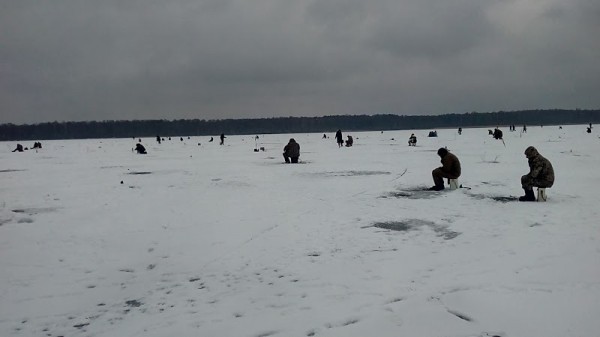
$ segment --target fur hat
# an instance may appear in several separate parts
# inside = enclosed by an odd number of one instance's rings
[[[531,158],[536,156],[540,154],[539,153],[535,147],[531,146],[529,146],[524,152],[527,158]]]
[[[437,152],[437,153],[440,157],[444,157],[448,152],[449,151],[445,148],[440,148]]]

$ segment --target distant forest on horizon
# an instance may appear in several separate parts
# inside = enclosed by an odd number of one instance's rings
[[[334,132],[338,129],[345,131],[370,131],[481,127],[501,127],[510,125],[521,126],[581,124],[596,123],[600,122],[600,110],[568,110],[555,109],[551,110],[538,110],[504,111],[484,113],[473,112],[469,113],[418,116],[386,114],[372,115],[345,115],[314,117],[282,117],[251,119],[202,120],[196,119],[164,120],[154,120],[67,122],[51,122],[28,125],[0,124],[0,141],[106,138],[125,138],[187,136],[214,136],[222,133],[229,135]]]

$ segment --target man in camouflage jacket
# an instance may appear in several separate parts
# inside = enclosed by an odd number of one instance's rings
[[[548,159],[540,155],[536,148],[532,146],[529,146],[524,153],[528,160],[528,164],[530,169],[529,173],[521,177],[521,181],[522,187],[525,191],[525,195],[519,198],[519,201],[535,201],[535,196],[533,192],[533,187],[546,188],[552,187],[554,182],[554,173],[552,165]]]

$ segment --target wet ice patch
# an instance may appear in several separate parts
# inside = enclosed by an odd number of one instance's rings
[[[395,221],[381,222],[373,224],[373,227],[390,230],[397,231],[409,231],[418,227],[423,224],[415,224],[415,220],[407,220],[403,221]],[[420,222],[422,221],[420,220],[416,220]],[[429,223],[432,224],[434,223]]]
[[[369,170],[357,171],[351,170],[351,171],[329,172],[325,172],[326,177],[327,176],[361,176],[382,175],[388,175],[392,173],[385,171],[367,171]]]
[[[146,175],[151,174],[154,172],[146,171],[133,171],[126,174],[133,175]]]
[[[214,185],[218,186],[240,188],[251,187],[252,185],[246,182],[233,180],[229,181],[220,180],[218,181],[213,181]]]
[[[392,172],[384,171],[380,171],[360,170],[351,170],[347,171],[335,171],[319,172],[309,173],[308,175],[314,176],[325,177],[338,177],[359,176],[363,176],[386,175],[390,175]]]
[[[126,306],[129,307],[139,307],[143,305],[143,303],[139,300],[127,300],[125,303]]]
[[[461,233],[450,230],[448,226],[434,223],[435,222],[419,219],[408,219],[400,221],[395,221],[377,222],[370,226],[369,226],[363,228],[374,227],[393,231],[406,232],[415,230],[419,230],[424,227],[428,228],[434,232],[437,236],[442,238],[445,240],[450,240],[455,238],[461,234]]]
[[[501,203],[513,202],[518,200],[518,197],[512,196],[491,195],[482,194],[478,194],[468,193],[468,195],[472,198],[479,200],[489,199],[494,201],[503,202]]]
[[[44,213],[48,213],[56,211],[59,208],[53,207],[48,207],[44,208],[29,208],[17,209],[13,209],[12,212],[30,215],[34,215]]]
[[[472,318],[467,315],[454,310],[448,310],[450,309],[446,310],[451,314],[463,320],[468,322],[472,322],[473,320]]]
[[[0,173],[17,172],[22,171],[27,171],[24,169],[3,169],[5,170],[0,170]]]
[[[438,197],[450,190],[434,191],[428,190],[428,187],[424,186],[420,186],[418,187],[410,188],[397,191],[390,192],[381,196],[381,198],[397,198],[418,199],[430,199]]]

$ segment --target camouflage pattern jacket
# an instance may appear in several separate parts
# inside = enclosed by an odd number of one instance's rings
[[[552,187],[555,178],[553,168],[549,160],[541,155],[534,149],[535,153],[531,153],[528,157],[528,164],[531,171],[526,175],[541,186],[548,187]]]

